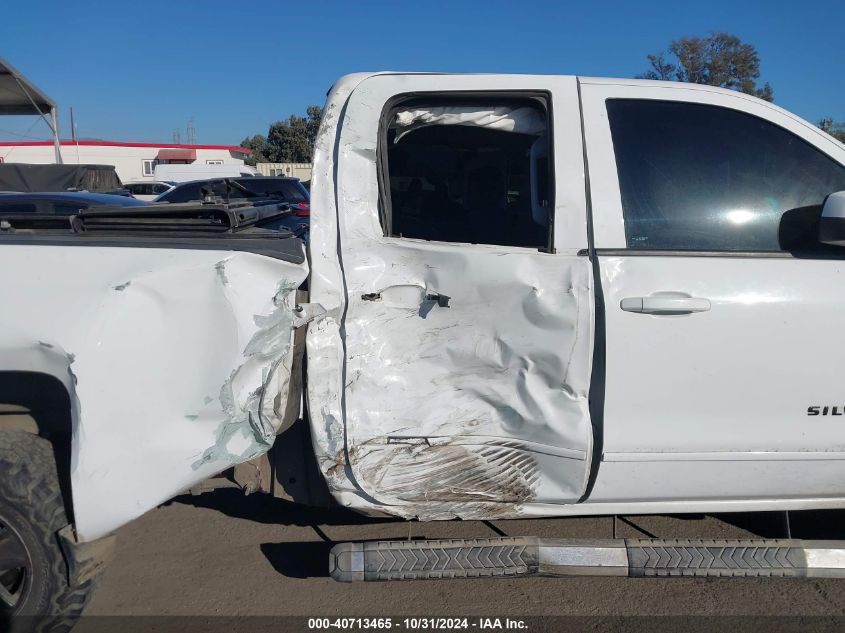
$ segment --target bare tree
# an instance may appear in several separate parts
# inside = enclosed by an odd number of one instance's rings
[[[637,78],[679,81],[725,87],[757,96],[768,101],[773,101],[773,91],[768,82],[758,87],[757,82],[760,76],[760,64],[759,55],[753,45],[742,42],[736,35],[720,32],[704,37],[687,37],[672,41],[669,45],[668,51],[647,55],[651,68]]]

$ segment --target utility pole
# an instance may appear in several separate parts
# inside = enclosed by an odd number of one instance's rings
[[[56,164],[63,164],[63,161],[61,152],[57,112],[57,108],[53,105],[50,110],[50,119],[51,123],[48,123],[52,130]],[[46,120],[43,113],[36,107],[46,122]]]
[[[70,121],[72,141],[75,145],[76,149],[77,164],[80,164],[79,145],[76,133],[76,126],[75,122],[74,117],[73,107],[70,107]]]
[[[187,131],[187,144],[192,145],[196,144],[196,131],[193,124],[193,117],[191,117],[188,122]]]

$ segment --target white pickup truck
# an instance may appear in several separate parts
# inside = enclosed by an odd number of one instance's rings
[[[430,520],[617,514],[794,510],[845,507],[845,338],[845,146],[806,122],[769,103],[735,91],[678,83],[549,76],[409,74],[384,72],[345,76],[329,92],[314,158],[311,240],[308,247],[273,226],[273,206],[171,205],[164,209],[86,211],[60,221],[17,216],[0,219],[0,433],[0,602],[13,612],[76,615],[107,552],[111,532],[157,505],[225,470],[228,482],[304,502],[334,502],[361,512]],[[331,573],[340,580],[585,572],[636,575],[841,575],[845,570],[842,543],[794,541],[608,541],[592,543],[515,539],[472,541],[341,544],[332,552]]]

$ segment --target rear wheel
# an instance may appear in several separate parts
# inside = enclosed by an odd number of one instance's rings
[[[69,630],[84,607],[91,588],[90,581],[78,587],[69,587],[66,563],[62,554],[58,532],[68,524],[63,504],[51,444],[42,438],[21,431],[1,431],[0,436],[0,515],[0,623],[11,616],[55,616],[41,622],[28,619],[20,621],[22,631],[38,625],[40,630],[56,632]]]
[[[28,594],[28,586],[30,582],[32,565],[22,539],[13,529],[10,525],[5,525],[1,516],[0,519],[0,602],[7,611],[13,612],[23,601],[23,596]]]

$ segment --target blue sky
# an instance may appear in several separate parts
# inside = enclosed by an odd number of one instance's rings
[[[171,142],[174,128],[180,128],[183,142],[188,119],[193,117],[199,143],[237,144],[247,135],[266,132],[269,123],[322,101],[333,80],[348,72],[385,69],[470,72],[500,72],[632,76],[646,69],[646,53],[663,50],[672,39],[723,29],[758,47],[763,79],[773,85],[776,103],[814,122],[826,115],[845,122],[845,5],[844,1],[758,2],[715,0],[705,3],[663,2],[539,2],[534,0],[469,2],[335,1],[183,1],[107,2],[49,0],[17,4],[0,26],[0,53],[59,103],[63,136],[69,136],[68,108],[74,108],[79,136],[124,141]],[[0,119],[0,140],[13,140],[32,126],[32,118],[4,117]],[[28,135],[46,139],[46,127],[37,123]]]

